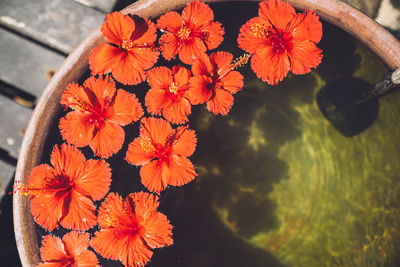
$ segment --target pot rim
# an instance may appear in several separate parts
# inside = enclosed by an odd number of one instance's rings
[[[81,43],[65,60],[44,90],[38,102],[27,127],[21,147],[15,174],[15,181],[26,183],[32,168],[39,164],[45,141],[52,122],[60,108],[59,100],[65,87],[70,83],[76,81],[88,68],[88,59],[91,49],[99,45],[105,41],[99,27]],[[339,0],[287,0],[291,4],[301,10],[312,9],[323,19],[346,31],[363,42],[391,68],[400,67],[400,42],[381,26],[362,12]],[[29,198],[14,193],[13,198],[13,211],[14,229],[17,247],[22,266],[35,266],[40,260],[35,228],[29,206]],[[168,11],[181,8],[192,0],[139,0],[122,10],[123,13],[136,14],[143,17],[154,18]],[[219,2],[225,2],[229,0],[205,0],[204,2],[214,3]],[[251,2],[261,2],[258,0],[244,0]],[[233,0],[237,2],[242,0]]]

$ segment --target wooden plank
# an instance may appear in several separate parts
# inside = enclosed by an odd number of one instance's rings
[[[13,29],[27,36],[62,52],[68,54],[86,37],[104,21],[105,15],[99,11],[82,5],[74,1],[56,0],[49,1],[47,0],[0,0],[0,24]]]
[[[95,8],[105,13],[110,13],[115,5],[117,1],[115,0],[73,0],[84,5],[88,7]]]
[[[26,127],[31,116],[32,110],[22,106],[11,100],[0,95],[0,148],[6,150],[12,158],[18,158],[19,151],[22,140]]]
[[[37,97],[41,95],[42,91],[47,84],[51,75],[51,73],[58,69],[65,57],[57,53],[25,39],[17,35],[11,33],[3,29],[0,29],[0,63],[0,79],[8,83]]]
[[[2,199],[4,195],[8,193],[6,191],[11,181],[14,177],[15,166],[13,166],[1,160],[0,161],[0,200]]]

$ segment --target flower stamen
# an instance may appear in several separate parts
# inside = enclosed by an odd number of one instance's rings
[[[140,142],[140,144],[143,150],[147,153],[152,153],[156,151],[156,149],[153,144],[150,138],[148,137],[143,137]]]
[[[121,48],[126,51],[130,51],[131,50],[133,46],[133,42],[130,40],[128,40],[124,38],[122,43],[121,44]]]
[[[188,29],[184,24],[179,30],[177,33],[177,35],[181,40],[185,40],[188,39],[191,33],[191,31],[192,30]]]
[[[169,92],[175,95],[177,95],[179,90],[179,87],[177,83],[176,82],[172,82],[169,86],[168,91],[169,89]]]
[[[259,23],[255,23],[251,24],[250,28],[252,32],[252,33],[255,37],[262,38],[268,38],[270,34],[269,33],[269,29],[265,25],[257,24]]]

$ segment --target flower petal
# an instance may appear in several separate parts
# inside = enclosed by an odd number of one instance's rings
[[[56,173],[61,176],[68,175],[69,180],[73,180],[80,176],[82,169],[82,165],[85,164],[86,160],[82,152],[73,145],[70,145],[63,143],[60,149],[57,144],[55,145],[51,154],[51,159],[50,161],[54,168]]]
[[[160,48],[161,52],[163,56],[166,60],[170,60],[175,57],[178,53],[181,47],[181,45],[179,44],[175,34],[168,32],[162,35],[159,40]]]
[[[93,137],[95,128],[95,123],[92,122],[92,114],[83,113],[79,111],[70,112],[64,117],[60,119],[59,124],[60,132],[64,140],[65,140],[69,143],[74,145],[78,147],[84,147],[88,145],[91,141]]]
[[[129,39],[132,33],[135,29],[135,24],[133,20],[127,15],[125,15],[120,12],[114,12],[108,15],[107,13],[105,22],[101,25],[101,30],[104,36],[108,42],[115,44],[119,46],[123,41],[123,39]]]
[[[41,257],[42,261],[52,261],[62,260],[66,258],[66,250],[64,242],[59,238],[55,236],[51,235],[46,235],[43,240],[41,245],[40,252]]]
[[[89,57],[89,65],[93,75],[99,74],[101,75],[105,74],[110,73],[113,69],[114,64],[126,53],[119,48],[106,43],[92,49],[91,53]]]
[[[62,240],[64,243],[66,247],[69,254],[75,258],[75,257],[84,252],[88,250],[90,234],[86,233],[80,233],[76,231],[71,231],[63,236]]]
[[[92,105],[94,107],[96,107],[96,102],[100,104],[102,108],[104,108],[106,104],[109,104],[112,100],[116,92],[116,89],[114,81],[112,81],[108,75],[104,78],[101,77],[97,78],[93,77],[95,76],[91,76],[84,82],[83,86],[89,89],[90,91],[86,93],[90,94],[92,91],[94,95],[90,96]],[[109,101],[107,103],[105,101]]]
[[[184,63],[189,65],[193,63],[196,58],[201,57],[201,55],[205,54],[205,52],[207,48],[204,43],[200,38],[196,37],[192,39],[183,43],[180,50],[179,51],[179,59]]]
[[[122,146],[125,139],[125,133],[122,127],[115,123],[110,121],[105,120],[103,127],[97,131],[96,135],[93,138],[90,144],[90,146],[96,156],[107,158],[111,156],[120,150]]]
[[[196,147],[197,141],[196,135],[194,130],[185,130],[178,139],[174,142],[173,147],[172,154],[179,155],[184,157],[188,157],[192,155],[194,152]],[[178,130],[181,128],[180,126]]]
[[[116,57],[112,68],[112,74],[115,79],[119,82],[123,84],[131,85],[135,85],[140,83],[145,80],[145,73],[143,69],[138,65],[141,64],[134,54],[124,52],[126,53],[119,55],[121,56]],[[151,59],[151,57],[148,58]]]
[[[102,229],[96,232],[94,237],[89,242],[91,247],[99,254],[103,257],[108,259],[115,260],[120,260],[121,251],[128,245],[127,238],[120,239],[114,232],[113,229]]]
[[[322,55],[321,50],[311,41],[305,41],[303,42],[296,42],[293,48],[290,52],[291,69],[294,74],[304,74],[310,72],[311,68],[315,68],[317,66],[321,63]]]
[[[109,189],[111,182],[111,169],[108,163],[103,160],[97,160],[91,159],[86,161],[85,165],[82,171],[81,176],[74,180],[75,184],[75,189],[84,195],[90,197],[93,201],[97,201],[103,198],[107,193]]]
[[[185,157],[178,156],[176,155],[172,155],[171,157],[170,164],[167,166],[163,166],[165,170],[164,171],[167,178],[168,184],[174,186],[181,186],[186,184],[194,179],[197,175],[195,171],[194,167],[190,160]]]
[[[185,24],[186,25],[193,24],[197,26],[197,27],[201,25],[205,25],[214,20],[214,15],[212,9],[206,4],[202,2],[197,0],[198,1],[193,1],[191,2],[183,9],[182,14],[182,19],[184,20]]]
[[[143,137],[139,137],[135,139],[130,143],[127,151],[125,160],[129,163],[134,165],[139,166],[146,164],[156,157],[155,156],[154,153],[147,151],[144,150],[142,144],[144,141]]]
[[[30,205],[32,214],[36,222],[42,227],[50,231],[54,230],[58,225],[58,223],[63,214],[64,198],[58,197],[54,194],[44,194],[40,196],[32,198]]]
[[[146,245],[153,249],[158,248],[169,246],[173,244],[172,233],[172,226],[169,221],[165,215],[159,212],[152,213],[146,220],[145,234],[143,234],[143,238],[146,243]]]
[[[210,23],[209,23],[202,27],[201,28],[207,33],[207,37],[204,40],[207,46],[207,49],[210,50],[217,48],[221,43],[223,40],[224,30],[222,26],[219,22],[214,22],[214,21]]]
[[[294,41],[302,41],[309,40],[317,43],[321,40],[322,36],[322,24],[319,20],[319,18],[314,12],[306,9],[304,14],[297,14],[295,20],[291,24],[291,29]]]
[[[174,124],[182,124],[188,121],[188,115],[191,114],[191,105],[188,99],[182,97],[179,102],[175,102],[173,103],[168,105],[164,105],[162,112],[166,120]]]
[[[71,190],[69,202],[66,200],[64,207],[66,210],[64,216],[60,221],[60,225],[68,229],[82,230],[87,230],[92,227],[97,223],[97,218],[95,214],[95,207],[91,199],[83,195],[75,190]]]
[[[142,267],[148,263],[153,254],[153,252],[143,243],[142,239],[137,239],[134,241],[129,241],[129,244],[123,247],[123,248],[120,255],[120,259],[125,266],[137,266]]]
[[[270,0],[266,1],[260,2],[259,7],[259,16],[266,21],[270,21],[275,27],[282,29],[286,29],[287,25],[293,20],[296,14],[295,10],[290,4],[280,0]]]
[[[53,168],[50,166],[46,164],[40,164],[32,169],[31,173],[28,177],[28,188],[32,189],[45,188],[47,187],[47,180],[51,180],[55,177],[56,173],[55,173]],[[42,190],[32,190],[29,192],[31,196],[39,196],[46,192]]]
[[[229,93],[234,94],[241,90],[244,84],[243,77],[241,73],[237,71],[231,71],[224,77],[221,80],[223,84],[223,89],[227,90]]]
[[[145,97],[145,104],[147,108],[148,113],[152,114],[153,115],[161,115],[161,112],[164,106],[170,106],[171,104],[171,100],[168,96],[165,90],[161,89],[150,89],[147,93]]]
[[[228,114],[229,111],[234,101],[233,97],[228,91],[220,89],[215,90],[215,96],[208,101],[207,103],[207,107],[212,113],[216,114],[220,114],[224,115]]]
[[[156,27],[159,29],[164,30],[168,32],[173,33],[178,30],[182,27],[183,23],[181,16],[177,12],[173,11],[169,11],[160,17],[157,21]]]
[[[258,78],[262,79],[263,82],[267,81],[270,85],[275,85],[284,78],[287,74],[290,68],[290,62],[287,53],[279,55],[274,54],[272,47],[266,47],[260,50],[252,57],[251,62],[251,67],[256,74]]]
[[[138,193],[133,193],[129,194],[126,198],[126,202],[131,205],[131,208],[133,212],[141,217],[146,221],[151,215],[157,212],[157,209],[159,205],[159,197],[156,195],[144,192],[136,192]],[[147,221],[146,223],[146,228],[147,226]]]
[[[163,66],[159,67],[156,67],[146,72],[147,76],[147,81],[152,89],[163,89],[169,86],[173,81],[172,75],[172,71],[168,68]]]
[[[202,75],[203,76],[195,76],[191,77],[190,82],[190,88],[188,92],[188,97],[191,104],[194,105],[201,104],[207,102],[212,96],[212,90],[211,90],[206,87],[212,83],[212,79],[210,77]]]
[[[76,266],[91,266],[100,267],[99,263],[98,265],[98,260],[96,254],[89,250],[87,250],[75,257]]]
[[[123,126],[132,123],[130,122],[135,122],[140,119],[143,115],[143,109],[139,101],[134,93],[129,93],[122,89],[118,89],[114,102],[113,108],[114,110],[114,114],[109,120]]]
[[[246,22],[240,29],[240,32],[237,40],[239,48],[240,48],[252,54],[253,54],[260,48],[265,47],[265,38],[263,34],[263,29],[269,25],[269,22],[264,20],[259,17],[255,17]]]
[[[141,181],[144,186],[150,191],[154,191],[158,194],[166,188],[168,184],[167,178],[164,172],[164,176],[163,174],[163,170],[166,171],[165,163],[163,163],[158,160],[154,160],[149,163],[142,166],[140,172]]]
[[[140,134],[142,137],[146,136],[150,137],[152,141],[156,144],[160,144],[164,146],[167,138],[172,132],[173,131],[171,125],[166,121],[164,119],[152,117],[146,117],[148,118],[143,118],[141,121],[141,125]]]

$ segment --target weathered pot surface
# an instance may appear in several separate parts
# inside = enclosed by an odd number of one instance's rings
[[[27,182],[27,178],[32,168],[39,164],[49,127],[60,109],[59,101],[64,88],[71,82],[78,80],[88,68],[88,59],[91,49],[101,44],[104,40],[99,29],[80,44],[68,57],[45,89],[37,105],[29,124],[23,141],[16,171],[15,181]],[[400,67],[400,43],[387,31],[361,12],[338,0],[288,0],[291,4],[300,9],[312,9],[325,20],[338,26],[362,41],[378,55],[391,68]],[[15,193],[13,201],[15,235],[22,266],[35,266],[40,260],[34,224],[30,211],[28,198]],[[124,9],[123,13],[136,14],[145,17],[153,18],[170,10],[181,8],[191,0],[141,0]],[[209,0],[208,2],[225,2],[222,0]]]

